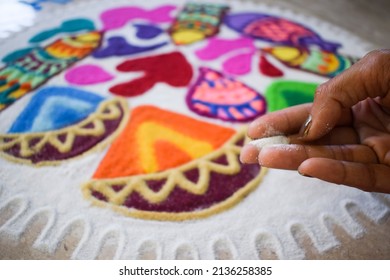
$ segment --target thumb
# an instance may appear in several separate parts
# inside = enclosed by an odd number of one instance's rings
[[[380,97],[387,100],[390,105],[390,50],[376,50],[367,54],[359,61],[351,67],[339,75],[321,85],[317,88],[313,104],[310,115],[301,131],[303,139],[311,141],[320,138],[329,132],[338,122],[343,111],[350,108],[359,102],[368,98]]]

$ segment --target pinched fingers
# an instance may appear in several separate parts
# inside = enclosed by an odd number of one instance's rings
[[[246,144],[241,150],[240,155],[240,161],[245,164],[258,164],[258,160],[259,150],[256,146],[250,144]]]
[[[248,132],[248,136],[253,139],[268,137],[281,134],[288,135],[292,134],[297,133],[305,120],[308,116],[311,108],[311,104],[304,104],[301,105],[290,107],[283,110],[272,112],[265,115],[256,119],[249,125]]]
[[[295,134],[288,137],[291,144],[307,145],[319,145],[323,146],[334,145],[352,145],[359,144],[360,140],[356,132],[353,128],[347,127],[338,127],[322,138],[312,142],[308,143],[302,140],[299,134]],[[249,143],[245,145],[241,151],[240,158],[241,162],[249,164],[253,164],[258,163],[258,157],[260,150],[249,142]],[[293,157],[300,154],[292,153],[289,157]]]
[[[304,104],[291,107],[282,110],[269,113],[263,116],[258,118],[252,122],[249,126],[247,135],[251,138],[255,139],[274,136],[283,134],[284,135],[298,134],[303,124],[308,117],[311,109],[312,104]],[[341,116],[337,124],[342,126],[345,125],[350,125],[352,122],[352,118],[351,111],[348,109],[341,112]]]
[[[274,168],[292,170],[297,170],[302,163],[311,158],[325,158],[342,161],[365,163],[377,163],[377,157],[371,148],[363,145],[353,145],[331,146],[320,146],[298,145],[291,144],[289,145],[274,145],[262,148],[257,158],[260,165],[267,167]]]
[[[333,183],[346,185],[358,188],[364,191],[375,192],[390,193],[390,166],[382,164],[366,163],[342,161],[333,159],[319,158],[312,158],[303,162],[298,169],[299,173],[305,176],[315,177],[316,178]]]

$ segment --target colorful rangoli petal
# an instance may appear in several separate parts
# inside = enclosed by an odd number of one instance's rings
[[[109,37],[107,41],[107,45],[101,48],[94,51],[93,57],[98,58],[105,58],[115,56],[123,56],[132,55],[149,51],[157,49],[167,44],[167,42],[164,42],[148,46],[137,46],[127,42],[125,38],[118,36],[113,37]]]
[[[241,53],[240,53],[229,58],[222,64],[223,69],[226,73],[234,75],[241,75],[248,74],[251,70],[251,65],[252,59],[254,52],[250,50],[249,51]]]
[[[12,133],[0,134],[0,155],[10,160],[22,163],[38,165],[52,165],[81,155],[96,149],[100,149],[107,145],[122,128],[126,119],[128,109],[126,100],[121,99],[105,100],[93,94],[75,89],[53,87],[42,90],[30,103],[11,129]],[[12,131],[21,131],[16,134]]]
[[[288,107],[305,103],[309,103],[313,101],[314,97],[315,91],[318,85],[317,83],[311,83],[295,81],[280,80],[274,82],[266,89],[265,94],[268,106],[268,111],[270,112],[283,109]]]
[[[270,54],[290,68],[293,68],[324,76],[331,78],[337,75],[348,68],[359,59],[357,58],[326,51],[322,51],[314,48],[300,48],[281,46],[274,46],[276,47],[265,48],[261,50],[264,52]]]
[[[307,47],[311,45],[316,45],[322,49],[328,51],[336,51],[341,45],[338,43],[326,41],[320,37],[317,33],[302,24],[284,18],[260,13],[237,13],[235,14],[230,14],[226,16],[224,22],[228,27],[247,36],[266,41],[286,45],[300,47]]]
[[[143,72],[144,75],[129,82],[116,85],[110,88],[110,92],[121,96],[130,97],[140,95],[152,88],[157,83],[165,83],[171,86],[178,87],[182,87],[188,85],[191,80],[193,73],[192,67],[191,66],[183,55],[179,52],[169,53],[126,61],[117,66],[117,70],[124,72]]]
[[[0,111],[1,111],[29,92],[37,88],[44,83],[57,74],[66,69],[71,65],[90,54],[96,48],[100,45],[101,37],[101,33],[93,31],[70,37],[67,37],[57,40],[53,43],[43,48],[35,48],[20,58],[8,64],[0,70]]]
[[[220,127],[219,126],[195,120],[185,116],[167,111],[151,106],[141,106],[133,110],[131,117],[124,131],[112,145],[95,173],[94,178],[113,178],[134,175],[151,173],[168,169],[184,164],[190,159],[195,159],[203,156],[213,151],[221,146],[228,139],[235,133],[232,129]],[[156,145],[159,147],[163,147],[173,146],[182,151],[182,153],[170,153],[171,148],[166,149],[156,149]]]
[[[249,49],[255,51],[255,46],[252,39],[243,37],[241,38],[231,39],[211,38],[207,41],[207,45],[202,48],[197,50],[195,53],[199,59],[207,61],[216,59],[226,54],[237,50],[244,49]]]
[[[261,55],[260,57],[259,66],[259,70],[263,75],[271,77],[280,77],[284,75],[283,71],[275,66],[270,62],[268,60],[265,55]]]
[[[95,111],[101,101],[103,101],[103,98],[91,93],[74,88],[66,87],[47,87],[37,92],[26,107],[15,121],[9,131],[9,133],[22,133],[41,132],[60,129],[78,122],[82,120]]]
[[[215,35],[219,32],[219,28],[222,20],[229,8],[228,6],[211,4],[188,3],[178,15],[176,19],[173,23],[169,31],[171,35],[173,42],[178,45],[190,44]]]
[[[248,38],[226,39],[215,38],[211,38],[208,42],[206,46],[200,49],[195,52],[198,58],[207,61],[216,59],[226,54],[228,55],[233,53],[233,55],[225,60],[222,66],[225,72],[235,75],[241,75],[249,73],[251,69],[251,63],[253,54],[256,52],[256,48],[254,44],[252,39]]]
[[[251,120],[265,113],[266,109],[266,105],[264,97],[251,88],[231,77],[226,76],[221,73],[208,68],[200,68],[200,74],[198,79],[192,87],[187,95],[186,101],[191,110],[201,115],[213,118],[218,118],[227,121],[238,121],[243,122]]]
[[[238,158],[241,146],[245,137],[244,131],[237,133],[231,129],[193,119],[186,116],[164,110],[151,106],[143,106],[135,109],[125,129],[112,145],[94,175],[92,180],[83,186],[84,195],[98,205],[110,207],[126,215],[139,218],[163,220],[181,220],[205,217],[219,212],[237,203],[254,188],[261,178],[262,174],[258,165],[241,165]]]
[[[142,8],[132,6],[115,8],[104,11],[100,16],[104,26],[104,30],[111,30],[118,29],[124,26],[129,22],[136,19],[141,19],[146,20],[153,23],[163,23],[172,21],[171,12],[177,8],[171,5],[164,5],[150,10],[146,10]]]
[[[2,63],[3,61],[6,65],[7,64],[11,63],[26,55],[31,52],[34,48],[35,47],[29,47],[27,48],[19,49],[11,52],[6,55],[2,58]]]
[[[84,64],[86,65],[77,66],[72,68],[67,71],[65,75],[65,79],[71,84],[76,85],[82,85],[80,86],[86,85],[97,84],[112,80],[114,77],[109,73],[105,70],[99,66],[91,64]]]
[[[53,37],[58,34],[61,33],[69,33],[83,31],[91,31],[95,30],[95,28],[94,23],[90,20],[82,18],[78,19],[73,19],[65,21],[59,26],[55,28],[49,29],[41,32],[33,36],[29,41],[31,43],[38,43]]]
[[[158,36],[164,32],[164,30],[157,26],[148,24],[143,24],[139,23],[137,24],[133,24],[133,26],[137,29],[136,36],[141,39],[152,39]]]

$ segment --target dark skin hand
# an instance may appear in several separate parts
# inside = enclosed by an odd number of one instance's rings
[[[291,144],[287,145],[278,145],[265,147],[259,150],[251,144],[244,146],[241,153],[241,162],[246,163],[258,163],[264,167],[293,170],[297,170],[301,175],[318,178],[325,181],[355,187],[365,191],[390,193],[390,50],[377,50],[369,53],[349,69],[318,87],[313,104],[300,105],[268,114],[257,119],[250,124],[247,135],[252,139],[256,139],[278,135],[285,135],[289,137]]]

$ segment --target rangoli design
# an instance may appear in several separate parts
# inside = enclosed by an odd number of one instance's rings
[[[149,24],[143,24],[140,23],[132,25],[137,29],[136,36],[141,39],[145,39],[146,40],[155,38],[161,34],[163,34],[164,30],[161,28],[155,25]]]
[[[115,77],[99,66],[91,64],[86,64],[79,66],[73,67],[66,72],[65,78],[70,84],[83,86],[84,85],[98,84],[101,83],[112,80]]]
[[[156,8],[148,10],[141,7],[131,6],[120,7],[106,10],[100,16],[101,20],[103,23],[103,29],[105,31],[118,29],[123,27],[129,22],[133,20],[146,20],[153,23],[170,23],[173,19],[170,15],[172,11],[176,9],[176,7],[172,5],[165,5]]]
[[[95,111],[98,106],[103,100],[103,98],[94,94],[74,88],[66,87],[45,87],[37,92],[17,118],[9,130],[8,133],[21,133],[40,132],[60,129],[82,120]]]
[[[99,46],[101,38],[101,33],[94,31],[57,40],[53,43],[43,48],[37,48],[32,50],[24,56],[9,64],[0,70],[0,112],[17,100],[29,92],[35,89],[57,74],[66,69],[71,65],[90,54],[95,48]]]
[[[0,134],[0,154],[14,161],[41,165],[58,163],[64,160],[79,156],[93,149],[105,146],[120,129],[127,114],[127,105],[125,101],[120,99],[106,100],[88,92],[66,87],[49,87],[41,90],[36,94],[24,110],[15,121],[7,134]]]
[[[20,237],[37,218],[44,216],[47,223],[32,246],[53,253],[73,226],[79,223],[81,235],[71,257],[77,259],[95,259],[109,238],[113,236],[117,249],[112,258],[137,259],[146,247],[157,258],[171,259],[186,256],[208,259],[220,257],[222,251],[233,258],[257,259],[265,247],[281,258],[297,259],[306,257],[302,247],[294,241],[293,228],[302,227],[320,253],[339,244],[328,227],[330,221],[342,227],[355,239],[365,230],[350,214],[351,205],[359,208],[373,220],[378,221],[389,213],[388,207],[380,203],[378,198],[351,188],[343,188],[300,176],[292,172],[262,168],[258,165],[242,165],[239,159],[240,150],[246,141],[247,126],[251,120],[269,112],[312,101],[317,86],[348,68],[364,53],[362,44],[356,43],[327,25],[298,16],[292,17],[286,13],[263,5],[229,1],[229,5],[215,3],[185,3],[174,0],[170,2],[114,0],[109,1],[77,1],[74,8],[66,7],[49,20],[39,22],[30,30],[1,43],[0,94],[0,210],[18,206],[13,217],[0,225],[0,235]]]
[[[301,48],[282,46],[274,46],[276,47],[265,48],[261,50],[264,52],[270,54],[289,67],[306,71],[328,77],[333,77],[345,70],[358,60],[357,58],[327,51],[320,50],[313,48]]]
[[[127,42],[125,38],[119,36],[115,36],[107,39],[107,46],[101,48],[96,50],[92,55],[96,58],[104,58],[114,56],[121,56],[132,55],[157,49],[167,44],[166,42],[160,43],[154,45],[148,46],[137,46]]]
[[[94,179],[84,186],[84,194],[99,205],[114,206],[114,209],[130,216],[152,219],[173,220],[180,220],[208,216],[236,203],[246,195],[260,180],[260,168],[256,166],[246,166],[239,163],[238,155],[245,136],[243,132],[236,134],[234,130],[195,120],[188,117],[149,106],[137,107],[132,113],[129,122],[120,137],[114,142],[94,175]]]
[[[35,47],[29,47],[21,49],[20,49],[13,51],[2,58],[2,62],[3,62],[6,64],[11,63],[26,55],[31,52],[34,48]]]
[[[298,46],[307,47],[311,45],[315,45],[326,51],[336,51],[341,46],[339,43],[329,42],[324,40],[315,32],[302,24],[283,18],[261,13],[233,13],[225,17],[225,24],[234,30],[248,36],[258,39],[274,43],[277,43],[292,46]]]
[[[265,99],[253,89],[231,77],[226,76],[219,72],[206,68],[199,68],[200,76],[188,93],[186,101],[190,109],[198,114],[213,118],[218,118],[227,121],[239,121],[243,122],[251,120],[265,113],[266,109]]]
[[[281,77],[284,75],[283,71],[275,66],[271,63],[269,61],[264,54],[260,56],[259,69],[260,73],[261,73],[266,76],[273,77]]]
[[[173,42],[178,45],[182,45],[194,43],[215,35],[219,32],[219,28],[222,20],[229,8],[228,6],[222,5],[206,4],[188,3],[178,15],[175,21],[174,21],[170,30]]]
[[[265,96],[267,101],[268,109],[270,112],[305,103],[309,103],[313,102],[315,91],[318,85],[317,83],[312,83],[295,81],[283,80],[273,82],[265,91]]]
[[[39,43],[61,33],[71,33],[81,31],[91,31],[95,30],[95,27],[93,22],[87,19],[81,19],[74,19],[66,21],[65,21],[58,27],[43,31],[30,38],[29,43]]]
[[[191,80],[193,73],[191,65],[187,61],[185,57],[179,52],[173,52],[171,53],[125,61],[116,67],[118,71],[125,72],[143,72],[143,76],[135,79],[129,82],[119,84],[110,88],[110,92],[111,92],[117,95],[128,97],[136,96],[144,93],[152,88],[157,83],[165,83],[174,87],[182,87],[188,85]]]
[[[251,67],[252,57],[256,52],[256,48],[252,40],[248,38],[227,39],[212,38],[208,40],[208,45],[205,47],[196,51],[196,55],[201,59],[207,61],[216,59],[227,54],[231,54],[230,57],[225,60],[222,66],[225,72],[235,75],[241,75],[249,73],[251,71]]]

